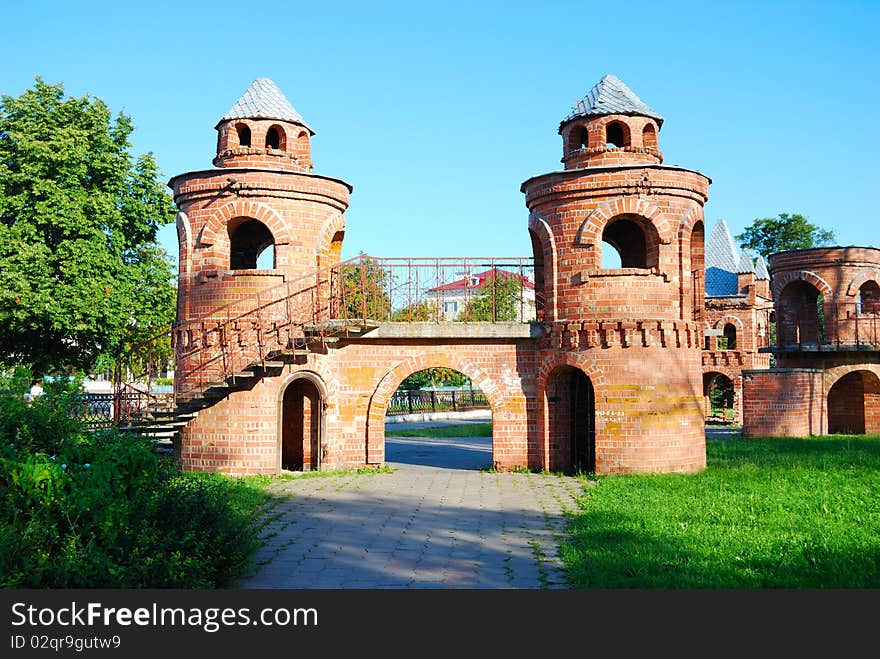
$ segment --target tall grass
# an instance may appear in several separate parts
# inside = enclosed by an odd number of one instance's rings
[[[573,586],[582,588],[880,588],[880,437],[833,436],[825,438],[708,440],[707,447],[708,469],[697,475],[643,475],[599,477],[596,485],[585,490],[580,509],[571,522],[571,540],[562,546],[562,556],[568,566]]]

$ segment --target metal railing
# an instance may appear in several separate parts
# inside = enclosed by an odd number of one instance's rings
[[[863,310],[859,302],[829,302],[814,309],[810,306],[777,309],[775,313],[776,330],[776,342],[772,347],[778,349],[819,345],[830,348],[838,347],[867,348],[880,346],[880,312]]]
[[[376,258],[365,255],[334,267],[331,311],[335,318],[345,319],[406,322],[528,322],[536,319],[536,299],[534,281],[534,262],[531,257],[415,258]]]
[[[376,258],[363,255],[278,284],[174,325],[171,340],[176,356],[175,396],[182,400],[244,375],[245,370],[286,353],[295,356],[340,335],[362,330],[372,323],[387,321],[410,322],[528,322],[535,318],[534,266],[529,257],[421,258]],[[136,373],[124,378],[117,372],[115,391],[123,393],[123,380],[140,381]],[[142,392],[145,404],[150,405],[149,396]],[[146,343],[132,349],[143,349]]]
[[[387,415],[396,415],[429,412],[448,411],[461,411],[475,409],[489,409],[489,404],[485,394],[480,390],[451,390],[445,391],[423,390],[398,390],[392,395],[386,411]]]

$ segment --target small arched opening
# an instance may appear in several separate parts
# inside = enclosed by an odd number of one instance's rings
[[[284,129],[278,125],[273,125],[267,130],[265,143],[266,149],[282,150],[286,150],[286,135]]]
[[[606,269],[623,268],[656,268],[659,263],[659,236],[653,224],[643,218],[636,216],[621,216],[611,220],[604,228],[602,236],[603,243],[611,246],[613,250],[602,249],[602,268]]]
[[[584,148],[588,146],[588,131],[584,126],[578,125],[572,128],[569,135],[569,151],[575,151]]]
[[[859,289],[858,304],[858,312],[868,314],[876,314],[880,313],[880,287],[877,282],[870,280],[861,285]]]
[[[235,127],[236,132],[239,146],[244,147],[251,147],[251,131],[249,127],[245,124],[237,124]]]
[[[737,350],[737,333],[736,326],[732,323],[726,323],[723,328],[720,348],[726,350]]]
[[[270,269],[275,267],[275,248],[273,235],[266,225],[258,220],[250,218],[235,218],[227,225],[230,247],[230,269],[235,270],[260,269]]]
[[[649,123],[644,126],[642,136],[643,146],[648,149],[657,150],[658,148],[657,133],[653,124]]]
[[[841,377],[829,390],[827,398],[828,432],[832,434],[875,434],[880,432],[880,380],[873,371],[862,370],[851,372]]]
[[[564,365],[553,370],[548,377],[546,388],[550,470],[568,473],[594,473],[596,469],[595,426],[595,392],[590,378],[582,371],[575,367]]]
[[[281,401],[280,466],[282,470],[293,471],[314,471],[320,469],[321,456],[320,454],[325,402],[321,386],[310,377],[304,375],[295,378],[285,387]]]
[[[800,280],[789,283],[783,290],[777,307],[778,311],[777,336],[780,345],[809,344],[817,344],[824,338],[824,300],[818,289],[807,281]]]
[[[443,367],[432,367],[413,373],[404,379],[389,400],[385,417],[385,462],[458,469],[480,470],[491,467],[493,462],[492,429],[492,413],[486,394],[477,387],[469,377],[454,369]]]
[[[606,136],[606,148],[621,148],[630,145],[630,136],[628,126],[622,122],[618,121],[612,121],[607,124],[605,128]]]
[[[705,410],[705,417],[707,421],[724,422],[730,422],[735,420],[736,416],[735,403],[735,390],[733,380],[724,374],[716,372],[703,373],[703,391]]]

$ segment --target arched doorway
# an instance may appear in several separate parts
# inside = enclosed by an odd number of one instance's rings
[[[281,402],[280,452],[280,469],[291,471],[314,471],[320,469],[320,450],[323,425],[324,399],[321,389],[316,382],[306,376],[296,377],[285,387]]]
[[[828,421],[828,432],[832,434],[875,434],[880,432],[880,378],[872,371],[853,371],[840,378],[829,390],[827,399]]]
[[[580,369],[570,366],[559,366],[550,373],[547,383],[547,411],[549,442],[549,461],[551,470],[569,473],[594,473],[596,468],[595,431],[595,392],[590,378]]]
[[[385,460],[390,463],[477,470],[492,467],[492,412],[486,395],[463,373],[447,367],[431,367],[413,373],[405,378],[389,399],[385,415]]]
[[[715,372],[703,373],[703,392],[705,408],[704,413],[707,421],[719,421],[728,422],[735,421],[737,417],[735,384],[732,379],[723,373]]]

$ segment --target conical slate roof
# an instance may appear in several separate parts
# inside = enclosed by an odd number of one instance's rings
[[[756,277],[757,280],[770,280],[770,275],[766,265],[766,263],[762,255],[758,255],[755,267]]]
[[[706,273],[705,292],[707,296],[715,296],[734,295],[738,293],[738,286],[737,273],[739,269],[740,259],[737,254],[737,248],[726,224],[723,219],[719,219],[713,228],[706,244],[705,261]]]
[[[620,79],[613,75],[607,74],[594,86],[586,96],[575,104],[570,115],[564,119],[562,123],[581,116],[601,116],[615,114],[647,116],[656,120],[662,126],[663,118],[640,100]]]
[[[755,272],[755,266],[750,253],[747,249],[743,249],[740,256],[736,273],[740,274],[753,273]]]
[[[293,107],[273,81],[263,77],[255,79],[241,97],[223,117],[220,122],[236,119],[273,119],[300,124],[305,127],[314,135],[314,132],[305,122],[301,116]]]

